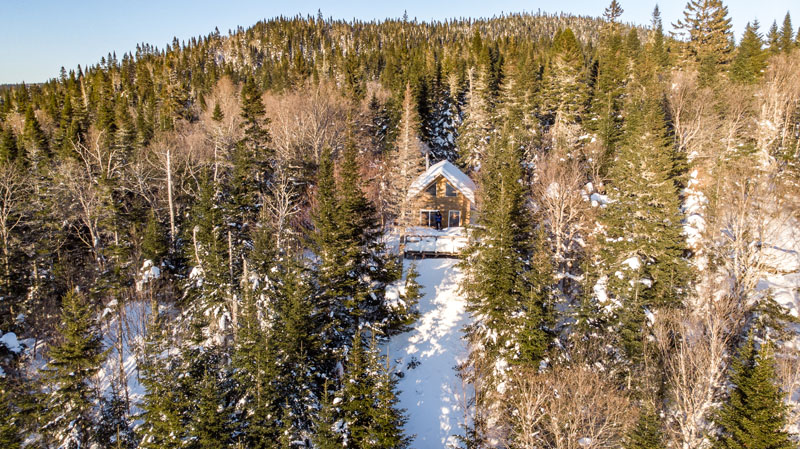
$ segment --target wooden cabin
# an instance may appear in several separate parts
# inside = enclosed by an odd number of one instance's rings
[[[408,191],[408,199],[411,205],[411,212],[417,216],[411,218],[411,223],[423,227],[435,227],[435,215],[438,210],[442,216],[442,228],[463,227],[471,223],[474,218],[476,186],[470,178],[450,162],[445,160],[430,167],[411,184]]]

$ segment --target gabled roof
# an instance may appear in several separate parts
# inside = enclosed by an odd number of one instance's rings
[[[425,189],[441,175],[455,188],[458,190],[474,204],[475,198],[476,185],[468,176],[447,160],[444,160],[430,167],[413,182],[410,186],[407,194],[409,198],[414,197]]]

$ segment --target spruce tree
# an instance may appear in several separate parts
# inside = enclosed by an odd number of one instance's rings
[[[731,61],[732,43],[731,20],[728,16],[728,10],[721,0],[690,0],[687,4],[683,13],[684,17],[675,24],[675,28],[684,31],[689,37],[688,48],[689,56],[699,65],[700,81],[710,86],[720,69]]]
[[[556,125],[562,129],[568,134],[576,134],[575,130],[568,130],[581,122],[585,111],[586,102],[589,96],[583,52],[580,45],[570,27],[557,32],[551,50],[553,54],[544,72],[543,89],[540,110],[540,114],[548,125]]]
[[[169,352],[169,342],[166,337],[168,322],[165,316],[160,313],[155,305],[152,319],[148,326],[148,338],[141,368],[141,382],[146,392],[141,406],[142,412],[139,417],[143,422],[136,428],[142,449],[173,449],[182,448],[187,426],[186,407],[186,397],[178,382],[178,377],[185,374],[178,371],[178,358]]]
[[[630,431],[625,440],[624,449],[667,449],[663,442],[663,435],[661,429],[661,423],[658,415],[652,405],[648,405],[645,409],[641,411],[635,426]]]
[[[49,157],[49,145],[47,137],[42,129],[40,124],[34,112],[33,106],[29,105],[25,111],[25,119],[21,142],[25,152],[26,160],[37,167]]]
[[[713,446],[721,449],[748,448],[771,449],[794,449],[798,447],[784,429],[787,423],[787,406],[784,402],[785,395],[776,384],[775,364],[771,344],[767,343],[757,350],[752,335],[740,349],[738,355],[732,363],[730,380],[732,387],[725,402],[714,416],[714,421],[719,428],[719,434]]]
[[[793,36],[794,31],[792,26],[790,14],[787,10],[779,35],[779,46],[781,51],[785,53],[791,52],[795,48]]]
[[[602,271],[606,279],[608,297],[618,305],[603,304],[615,310],[618,329],[619,346],[630,362],[637,364],[642,354],[641,342],[645,324],[645,309],[681,306],[689,276],[687,263],[683,258],[685,243],[682,232],[678,178],[676,179],[678,155],[669,138],[652,60],[646,56],[637,68],[639,94],[631,98],[626,105],[626,119],[623,138],[609,172],[609,202],[602,214],[605,244],[600,249]]]
[[[477,319],[466,329],[469,340],[480,344],[482,354],[493,364],[495,360],[504,360],[509,363],[520,358],[518,342],[524,337],[527,362],[536,365],[544,356],[547,349],[548,295],[532,271],[534,248],[532,241],[531,217],[525,205],[522,178],[521,151],[511,137],[514,124],[506,124],[505,135],[491,145],[482,174],[481,209],[472,241],[465,253],[464,267],[466,272],[463,287],[467,297],[467,308]],[[520,327],[526,330],[520,334]]]
[[[621,135],[622,121],[622,112],[627,75],[628,61],[619,26],[616,22],[616,18],[622,12],[615,0],[607,9],[607,14],[613,14],[608,18],[609,22],[603,31],[598,53],[597,75],[592,103],[592,114],[596,120],[592,120],[592,126],[604,147],[607,158],[613,153]]]
[[[769,54],[774,55],[780,53],[780,35],[778,29],[777,21],[773,21],[773,23],[769,29],[766,37],[768,49]]]
[[[762,72],[766,67],[766,55],[762,49],[763,43],[762,38],[758,31],[759,26],[757,20],[752,23],[747,24],[731,68],[731,78],[735,81],[747,84],[751,84],[761,78]]]
[[[9,383],[5,377],[0,377],[0,447],[11,449],[21,449],[23,440],[22,435],[22,422],[19,409],[15,403],[17,401],[12,401],[12,392],[9,388]]]
[[[319,337],[319,317],[315,316],[314,299],[310,275],[302,266],[301,260],[288,259],[279,267],[276,281],[279,285],[276,292],[276,307],[272,335],[270,345],[275,345],[274,363],[276,367],[275,374],[271,380],[275,386],[276,394],[283,402],[282,408],[284,425],[296,429],[308,429],[312,423],[312,404],[318,403],[317,390],[318,377],[316,370],[319,364],[321,345]]]
[[[375,393],[376,403],[371,413],[373,422],[371,440],[376,448],[387,449],[401,449],[408,448],[413,438],[405,435],[404,427],[407,422],[404,409],[399,408],[399,401],[396,390],[398,381],[390,363],[388,355],[376,357],[377,366],[377,382]],[[371,350],[376,356],[379,349],[374,340]]]
[[[273,380],[278,375],[277,354],[275,344],[281,335],[271,338],[263,323],[264,309],[251,288],[245,287],[242,291],[242,308],[239,319],[239,326],[234,343],[232,358],[233,377],[236,384],[235,388],[238,422],[237,439],[247,447],[256,449],[270,448],[278,436],[279,429],[276,420],[279,415],[281,404],[280,397]]]
[[[391,201],[397,218],[397,225],[406,227],[414,223],[414,219],[407,193],[410,186],[417,177],[425,170],[428,148],[420,139],[419,130],[420,125],[414,96],[410,84],[406,86],[399,125],[395,152],[389,154],[390,170],[388,190],[387,195],[393,197]]]
[[[342,380],[342,389],[336,394],[340,401],[341,415],[345,431],[346,447],[367,448],[377,447],[372,439],[373,422],[371,416],[376,404],[375,396],[377,377],[374,371],[376,367],[373,362],[374,354],[364,345],[362,331],[357,331],[354,335],[348,352]]]
[[[489,89],[489,69],[481,65],[477,70],[470,70],[468,77],[468,91],[465,106],[463,110],[463,120],[458,129],[458,134],[456,145],[460,152],[459,163],[463,166],[476,171],[480,170],[482,160],[492,136],[492,104]]]
[[[327,379],[324,384],[320,408],[314,417],[313,422],[312,443],[314,448],[321,449],[339,449],[343,447],[341,434],[339,426],[338,409],[334,403],[337,399],[330,393]]]
[[[212,365],[207,369],[200,380],[196,399],[197,403],[195,412],[192,417],[190,434],[191,442],[190,447],[201,449],[223,449],[229,447],[230,439],[229,418],[224,398],[221,393],[223,390]]]
[[[62,299],[60,341],[50,348],[50,361],[43,373],[49,390],[48,397],[48,422],[42,429],[60,445],[86,447],[94,440],[95,426],[94,412],[99,401],[90,383],[93,376],[98,372],[105,357],[102,342],[92,309],[85,297],[73,289]]]
[[[385,321],[389,311],[385,302],[385,286],[394,281],[400,276],[399,267],[386,253],[379,239],[381,231],[376,211],[362,191],[354,144],[350,140],[345,148],[339,172],[339,183],[334,180],[330,153],[326,150],[321,162],[318,175],[317,207],[314,213],[314,224],[316,228],[314,239],[319,260],[315,279],[319,287],[318,295],[321,302],[321,315],[328,317],[324,327],[323,343],[329,358],[329,369],[333,368],[343,349],[361,324],[373,324],[389,333],[396,331],[400,324]]]
[[[14,162],[18,160],[19,156],[19,149],[16,137],[12,129],[7,126],[0,126],[0,161],[4,162],[7,161]]]

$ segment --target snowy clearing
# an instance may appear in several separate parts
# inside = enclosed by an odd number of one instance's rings
[[[462,433],[464,387],[456,374],[455,366],[465,360],[467,351],[461,330],[469,321],[465,300],[459,293],[459,284],[462,274],[457,267],[458,259],[423,259],[416,262],[420,276],[417,281],[423,286],[423,295],[419,304],[420,317],[413,330],[394,337],[386,348],[398,371],[404,373],[398,384],[400,405],[406,409],[409,419],[406,428],[407,434],[416,436],[411,446],[417,449],[433,449],[444,448],[456,443],[455,436]],[[405,261],[404,266],[406,270],[412,261]]]

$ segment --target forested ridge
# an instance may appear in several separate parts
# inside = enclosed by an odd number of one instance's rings
[[[418,448],[396,393],[401,368],[382,349],[386,340],[415,326],[421,293],[413,263],[407,271],[390,241],[415,218],[405,194],[427,163],[448,159],[478,184],[478,215],[459,265],[471,323],[462,331],[470,354],[457,369],[465,387],[460,448],[798,448],[800,409],[800,215],[800,35],[788,14],[765,31],[754,21],[736,38],[722,0],[690,0],[673,33],[665,32],[657,6],[648,27],[620,23],[623,5],[613,0],[602,18],[515,13],[489,19],[345,21],[314,17],[282,17],[157,48],[143,43],[133,53],[106,55],[94,66],[66,69],[44,84],[0,86],[0,448],[50,448]]]

